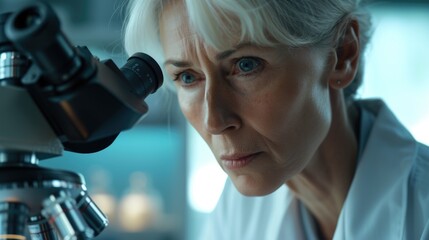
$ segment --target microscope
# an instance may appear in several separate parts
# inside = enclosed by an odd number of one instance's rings
[[[74,47],[60,29],[59,19],[51,7],[46,3],[38,1],[13,12],[0,14],[0,239],[19,240],[23,239],[42,240],[53,240],[92,239],[99,235],[109,223],[106,217],[89,196],[83,176],[75,172],[45,168],[38,165],[41,160],[61,156],[64,151],[83,153],[93,153],[106,148],[112,143],[120,132],[132,128],[148,112],[148,107],[144,100],[149,94],[153,93],[162,85],[163,79],[161,69],[151,57],[143,53],[136,53],[129,58],[122,68],[118,68],[111,59],[102,61],[92,55],[86,47]]]

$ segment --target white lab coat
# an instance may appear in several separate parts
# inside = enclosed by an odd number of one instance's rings
[[[403,127],[384,103],[378,100],[367,100],[358,102],[361,110],[360,152],[356,172],[339,218],[333,240],[395,240],[399,239],[414,240],[429,240],[429,148],[415,141],[409,132]],[[285,185],[272,194],[262,197],[247,197],[240,194],[228,179],[224,190],[216,208],[209,218],[200,240],[284,240],[317,239],[312,219],[303,205],[293,195]]]

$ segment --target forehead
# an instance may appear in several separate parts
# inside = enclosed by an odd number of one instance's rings
[[[189,26],[189,17],[183,2],[181,1],[169,1],[163,6],[160,18],[160,32],[161,36],[166,33],[170,35],[178,35],[175,37],[181,37],[188,36],[195,33]]]
[[[161,13],[159,25],[161,43],[166,57],[189,58],[195,56],[200,52],[205,52],[206,54],[211,56],[220,51],[232,48],[238,41],[233,39],[229,40],[224,49],[216,49],[208,44],[195,30],[189,22],[189,15],[183,2],[184,1],[171,1],[165,5]]]
[[[161,13],[159,23],[160,39],[164,54],[164,59],[183,60],[197,64],[202,58],[210,60],[212,62],[216,62],[216,57],[222,53],[234,50],[241,45],[239,33],[235,36],[232,36],[223,49],[219,49],[207,44],[202,38],[194,29],[189,21],[189,16],[183,1],[169,1],[164,7]],[[294,48],[284,44],[280,44],[270,47],[264,47],[259,45],[247,44],[243,44],[252,46],[260,53],[262,49],[274,49],[274,51],[267,51],[267,55],[280,59],[289,58],[297,60],[302,57],[308,60],[307,56],[311,56],[316,53],[324,55],[327,54],[328,49],[320,49],[317,47]],[[214,40],[222,39],[222,36]]]
[[[161,13],[160,22],[160,35],[161,43],[164,47],[169,47],[176,48],[178,44],[182,45],[184,44],[189,45],[195,41],[196,34],[190,27],[188,21],[188,16],[184,7],[183,3],[180,1],[170,1],[164,8]]]

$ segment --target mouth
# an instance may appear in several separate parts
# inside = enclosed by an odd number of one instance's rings
[[[226,168],[231,169],[229,170],[234,170],[242,168],[250,164],[257,156],[261,154],[261,152],[255,152],[257,153],[245,154],[239,154],[223,155],[220,157],[222,165]]]

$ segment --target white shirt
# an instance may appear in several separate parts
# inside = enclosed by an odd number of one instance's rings
[[[402,125],[383,102],[375,100],[358,101],[361,111],[360,148],[357,169],[339,217],[333,240],[394,240],[398,239],[417,240],[429,240],[429,148],[415,141],[411,135]],[[285,185],[273,193],[262,197],[247,197],[240,194],[232,184],[230,180],[227,180],[224,190],[216,208],[209,218],[200,240],[282,240],[317,239],[313,220],[307,210]]]

